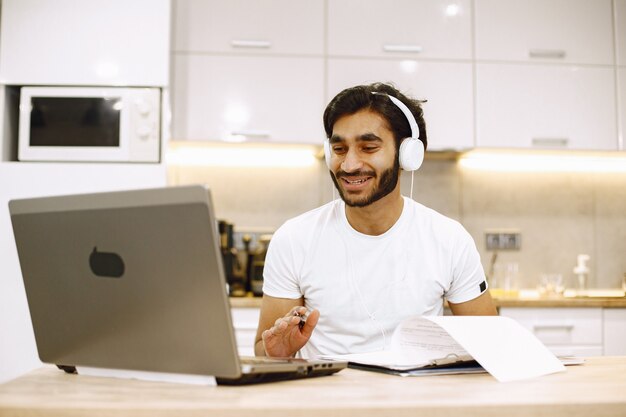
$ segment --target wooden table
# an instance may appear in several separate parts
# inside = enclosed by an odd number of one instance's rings
[[[395,416],[451,416],[455,417],[480,416],[564,416],[571,417],[626,416],[626,356],[589,358],[585,365],[568,367],[566,372],[518,382],[500,383],[488,374],[433,376],[409,378],[346,369],[333,376],[241,387],[209,387],[67,375],[51,367],[45,367],[0,386],[0,417],[55,416],[73,417],[78,416],[137,416],[141,417],[182,416],[264,417],[333,416]]]

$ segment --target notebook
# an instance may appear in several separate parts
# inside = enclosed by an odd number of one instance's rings
[[[39,356],[42,361],[72,372],[78,367],[113,369],[178,374],[215,376],[218,384],[243,384],[332,374],[346,367],[347,362],[322,360],[242,358],[238,356],[218,238],[217,225],[209,190],[200,185],[13,200],[8,203]]]

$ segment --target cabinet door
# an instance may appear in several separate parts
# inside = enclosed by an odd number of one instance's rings
[[[254,342],[259,321],[260,309],[256,308],[231,308],[231,314],[237,343],[238,353],[242,356],[254,356]]]
[[[618,111],[620,119],[620,150],[626,150],[626,67],[618,68],[618,78],[619,92]]]
[[[602,308],[512,308],[502,307],[499,315],[512,318],[530,331],[555,354],[562,355],[596,356],[602,354]]]
[[[47,1],[31,0],[3,0],[2,5],[0,48],[0,77],[2,84],[27,85],[93,85],[132,86],[167,86],[169,75],[170,0],[96,0],[86,1],[64,0]]]
[[[477,147],[507,147],[549,149],[576,149],[617,150],[617,143],[615,96],[615,74],[613,68],[550,65],[477,64]]]
[[[621,66],[626,66],[626,0],[615,0],[616,29],[617,55],[617,64]]]
[[[328,0],[328,53],[332,56],[418,56],[422,58],[440,58],[471,59],[471,4],[469,0],[442,1],[438,0]]]
[[[614,64],[612,3],[610,0],[475,0],[476,30],[476,58],[480,60],[539,61],[597,64]]]
[[[626,355],[626,308],[606,308],[603,309],[604,337],[604,355],[610,356],[621,355]]]
[[[323,58],[297,58],[191,55],[176,55],[174,59],[173,106],[173,140],[204,140],[297,142],[321,144],[324,138],[322,116],[324,108],[323,97]]]
[[[324,31],[324,0],[267,0],[259,1],[237,0],[176,0],[174,4],[174,51],[215,52],[270,53],[323,54]]]
[[[472,71],[470,63],[431,62],[408,60],[386,60],[346,59],[330,58],[328,64],[328,79],[327,102],[345,88],[360,84],[392,81],[397,88],[416,99],[428,99],[423,105],[425,122],[427,127],[428,150],[463,149],[473,147],[473,111],[472,88]]]

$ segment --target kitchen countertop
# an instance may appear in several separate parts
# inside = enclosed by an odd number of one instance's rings
[[[48,365],[0,386],[0,417],[51,417],[72,416],[127,417],[150,416],[293,417],[347,416],[351,417],[412,416],[444,417],[525,416],[626,416],[626,357],[587,357],[585,365],[567,366],[567,371],[526,380],[500,383],[488,374],[429,376],[410,378],[346,369],[332,376],[238,387],[218,386],[201,386],[73,375],[68,375]]]
[[[588,308],[592,307],[615,308],[626,308],[626,297],[509,297],[497,298],[493,297],[497,307],[527,307],[531,308],[552,307],[575,307]],[[231,297],[231,306],[235,308],[261,308],[261,297]]]

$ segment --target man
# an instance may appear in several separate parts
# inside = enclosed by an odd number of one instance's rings
[[[288,221],[276,231],[270,244],[264,270],[264,294],[255,346],[255,354],[288,358],[299,352],[303,357],[330,354],[356,353],[384,349],[390,342],[391,334],[400,321],[411,315],[442,315],[444,298],[455,315],[497,315],[486,285],[484,272],[473,240],[460,224],[400,194],[400,167],[403,159],[414,157],[400,148],[403,139],[418,141],[422,154],[427,142],[422,110],[419,102],[409,99],[391,86],[379,83],[345,89],[329,103],[324,114],[324,124],[328,140],[325,146],[330,174],[341,198]]]

